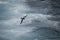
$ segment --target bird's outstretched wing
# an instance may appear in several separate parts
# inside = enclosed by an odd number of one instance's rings
[[[22,18],[25,18],[29,15],[27,15]]]
[[[20,24],[22,24],[23,20],[22,18]]]

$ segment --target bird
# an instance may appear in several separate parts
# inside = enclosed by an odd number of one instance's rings
[[[22,16],[20,24],[22,24],[23,20],[26,20],[24,19],[28,16],[27,15],[23,17]]]

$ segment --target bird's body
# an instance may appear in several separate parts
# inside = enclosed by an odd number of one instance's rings
[[[25,21],[25,19],[27,16],[28,15],[24,16],[25,17],[21,18],[21,22],[20,23],[21,25],[24,19]]]

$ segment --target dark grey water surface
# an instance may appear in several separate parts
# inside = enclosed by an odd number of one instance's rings
[[[60,0],[0,0],[0,40],[60,40]],[[20,24],[21,19],[19,19],[25,15],[28,15],[25,20],[24,20],[22,24]]]

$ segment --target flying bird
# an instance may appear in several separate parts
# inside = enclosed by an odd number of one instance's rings
[[[20,24],[22,24],[23,20],[26,20],[24,19],[28,16],[27,15],[23,17],[22,16]]]

